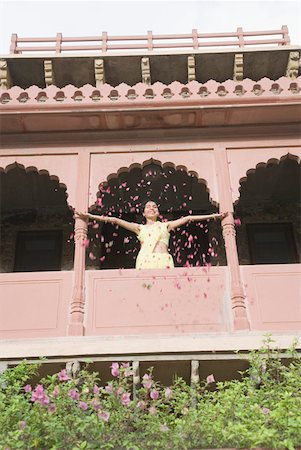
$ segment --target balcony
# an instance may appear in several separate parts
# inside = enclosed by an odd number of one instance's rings
[[[133,269],[96,271],[90,270],[85,272],[85,283],[84,336],[128,336],[171,335],[175,336],[192,335],[197,336],[220,333],[234,333],[233,317],[229,286],[229,272],[227,267],[200,267],[137,271]],[[17,339],[67,336],[74,279],[74,274],[71,270],[59,272],[2,273],[0,277],[1,293],[1,339]],[[290,264],[286,265],[266,265],[240,266],[245,289],[247,310],[251,331],[269,331],[279,333],[293,333],[300,330],[301,324],[301,264]]]

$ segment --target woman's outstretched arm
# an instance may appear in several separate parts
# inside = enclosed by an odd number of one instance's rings
[[[75,215],[84,220],[90,219],[93,220],[101,222],[110,223],[120,226],[128,230],[137,234],[139,234],[140,230],[140,225],[136,223],[125,221],[125,220],[110,216],[105,216],[95,215],[88,213],[79,212],[75,212]]]
[[[221,219],[227,215],[227,213],[213,213],[215,214],[205,215],[191,215],[180,218],[172,221],[168,221],[167,224],[169,230],[172,230],[184,225],[190,222],[194,222],[201,221],[209,219]]]

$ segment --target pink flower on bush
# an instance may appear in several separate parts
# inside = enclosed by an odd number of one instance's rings
[[[209,374],[211,375],[207,376],[206,380],[208,385],[209,384],[216,382],[215,381],[215,379],[213,374]]]
[[[123,406],[128,406],[131,400],[130,399],[130,395],[132,394],[128,393],[123,393],[125,394],[122,394],[121,398],[121,402]]]
[[[153,383],[153,381],[151,375],[147,374],[145,374],[142,378],[142,384],[146,389],[150,389]]]
[[[105,411],[99,411],[98,416],[101,419],[106,422],[108,422],[109,421],[110,413]]]
[[[122,387],[118,387],[116,391],[117,396],[121,396],[124,392],[124,388]]]
[[[27,393],[32,391],[31,385],[29,384],[28,384],[24,386],[24,391]]]
[[[91,400],[91,404],[95,411],[98,411],[100,409],[101,405],[98,399],[99,398],[94,398]]]
[[[113,393],[113,385],[110,381],[105,388],[106,392],[110,394]]]
[[[146,402],[144,401],[138,401],[137,405],[136,405],[138,408],[142,410],[145,409],[146,405]]]
[[[36,386],[36,387],[32,393],[31,400],[33,402],[37,402],[45,406],[49,404],[49,398],[45,392],[43,386],[40,384]]]
[[[88,408],[88,406],[86,402],[82,401],[80,401],[78,405],[78,407],[82,409],[83,410],[87,410]]]
[[[157,413],[157,409],[153,406],[151,406],[148,410],[151,415],[155,415]]]
[[[56,407],[54,403],[51,403],[50,405],[49,403],[48,410],[51,414],[52,413],[56,411]]]
[[[150,396],[153,400],[157,400],[159,397],[159,392],[157,390],[153,389],[154,390],[150,391]]]
[[[125,368],[124,372],[124,376],[126,377],[130,377],[129,376],[133,375],[133,371],[130,368],[130,364],[128,363],[122,363],[121,365],[124,370]]]
[[[75,389],[71,389],[70,391],[69,389],[68,395],[74,400],[79,400],[80,396],[77,390]]]
[[[119,376],[119,364],[117,363],[112,363],[111,367],[110,365],[111,369],[111,374],[115,377]]]
[[[239,227],[240,225],[241,227],[241,221],[238,217],[237,219],[234,219],[234,222],[235,226]]]
[[[100,390],[100,388],[96,385],[95,384],[93,388],[93,392],[95,395],[99,394]]]
[[[53,397],[58,397],[58,396],[60,392],[59,386],[55,386],[53,391],[52,393]]]
[[[269,414],[270,413],[270,409],[265,407],[264,408],[263,406],[262,411],[264,414]]]
[[[22,431],[23,430],[25,429],[27,425],[26,421],[20,421],[19,423],[19,427]]]
[[[165,390],[164,394],[166,399],[170,399],[172,395],[172,391],[168,386]]]
[[[58,374],[58,377],[59,381],[67,381],[71,379],[68,375],[66,371],[66,369],[62,369]]]

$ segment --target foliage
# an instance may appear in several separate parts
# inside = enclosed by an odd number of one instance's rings
[[[267,447],[274,449],[286,448],[291,450],[301,445],[301,365],[299,356],[292,348],[290,360],[281,360],[281,352],[271,348],[271,339],[267,339],[265,347],[250,354],[250,369],[240,374],[242,379],[215,383],[213,375],[208,375],[207,379],[197,385],[188,386],[182,378],[177,378],[171,387],[163,387],[154,381],[151,369],[141,378],[141,387],[132,398],[132,369],[128,363],[112,363],[111,370],[113,380],[102,388],[97,373],[91,373],[88,366],[80,372],[77,379],[70,378],[65,370],[40,380],[39,385],[33,386],[27,383],[38,373],[39,364],[31,365],[25,361],[3,373],[0,379],[0,449],[6,450],[25,449],[77,450],[84,449],[145,450],[213,448],[224,447],[246,448]]]

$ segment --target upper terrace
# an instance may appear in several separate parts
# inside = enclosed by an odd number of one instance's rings
[[[299,75],[300,46],[291,46],[287,26],[282,26],[281,30],[248,31],[238,28],[236,32],[203,34],[193,29],[191,34],[173,35],[154,35],[150,30],[146,35],[132,36],[110,36],[104,31],[101,36],[83,37],[64,37],[59,32],[55,37],[39,38],[21,38],[13,33],[11,41],[10,54],[1,56],[1,87],[6,88],[17,86],[25,89],[33,85],[43,88],[53,84],[61,88],[69,84],[80,87],[86,84],[97,86],[106,83],[114,87],[122,83],[132,86],[140,82],[152,84],[158,81],[167,84],[177,81],[184,84],[195,80],[203,84],[212,79],[218,82],[223,82],[230,79],[237,81],[247,78],[256,81],[264,77],[275,80],[283,76],[295,78]]]

